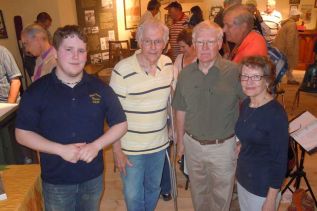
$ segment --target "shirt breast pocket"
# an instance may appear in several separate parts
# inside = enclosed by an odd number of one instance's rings
[[[213,89],[212,92],[214,96],[217,101],[217,105],[222,108],[227,109],[229,110],[227,111],[231,111],[237,104],[238,97],[235,92],[234,87],[231,86],[233,85],[225,84],[220,84]]]
[[[206,93],[206,90],[201,86],[203,85],[196,84],[192,84],[192,85],[186,88],[186,90],[184,90],[185,94],[185,102],[188,107],[190,110],[195,108],[198,107],[204,98]]]

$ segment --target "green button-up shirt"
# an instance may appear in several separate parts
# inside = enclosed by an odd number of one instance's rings
[[[186,112],[185,121],[185,130],[196,137],[202,140],[209,140],[225,138],[234,133],[234,128],[238,117],[239,109],[239,103],[244,97],[239,79],[239,69],[238,65],[222,58],[220,55],[218,55],[213,66],[209,70],[206,76],[199,68],[197,62],[186,67],[180,74],[178,80],[172,105],[174,109]]]

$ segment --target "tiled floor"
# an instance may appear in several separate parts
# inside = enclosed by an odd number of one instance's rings
[[[121,189],[122,188],[121,183],[119,172],[114,172],[113,159],[111,149],[107,149],[105,153],[106,162],[105,163],[106,167],[105,180],[105,191],[102,200],[101,206],[101,210],[106,211],[122,211],[126,210]],[[285,90],[285,98],[286,110],[289,114],[289,118],[293,117],[305,110],[308,110],[317,117],[317,95],[307,94],[305,93],[301,95],[300,106],[295,108],[294,110],[291,109],[297,87],[297,86],[286,85],[285,83],[282,83],[282,86]],[[191,199],[190,191],[185,189],[186,180],[182,173],[177,169],[178,197],[177,201],[179,211],[192,211],[193,209]],[[306,156],[305,161],[305,168],[309,182],[314,192],[317,197],[317,153]],[[166,202],[160,199],[156,211],[170,211],[174,210],[174,205],[173,201]],[[295,74],[296,78],[300,81],[303,76],[304,71],[296,71]],[[288,204],[281,204],[279,211],[287,210]],[[237,207],[237,202],[235,199],[232,210],[240,210]],[[302,181],[302,185],[304,186],[304,181]]]

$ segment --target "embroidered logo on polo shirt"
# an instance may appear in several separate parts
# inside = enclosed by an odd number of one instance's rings
[[[97,93],[92,93],[94,94],[90,94],[89,97],[91,98],[91,102],[94,104],[99,104],[101,100],[101,96]]]

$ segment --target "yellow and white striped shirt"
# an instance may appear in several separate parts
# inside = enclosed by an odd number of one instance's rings
[[[155,76],[150,75],[143,71],[138,62],[136,57],[137,51],[135,54],[119,62],[115,67],[111,76],[110,85],[118,96],[127,117],[128,125],[128,132],[121,138],[121,146],[124,153],[130,155],[148,154],[160,151],[168,147],[167,120],[167,105],[168,99],[171,89],[171,85],[173,77],[173,67],[171,59],[162,54],[157,64],[157,70]]]

